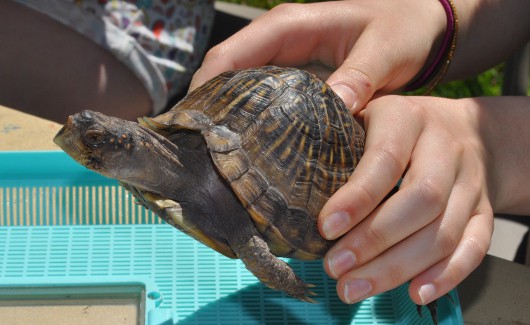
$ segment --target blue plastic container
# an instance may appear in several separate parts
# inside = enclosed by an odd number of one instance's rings
[[[95,290],[101,288],[101,295],[124,291],[137,292],[143,305],[141,323],[152,324],[399,324],[432,324],[430,317],[425,309],[423,319],[418,316],[415,305],[409,299],[406,285],[352,305],[343,304],[336,296],[335,282],[325,274],[320,261],[288,261],[299,276],[309,283],[315,284],[318,304],[304,303],[267,288],[248,272],[240,261],[227,258],[183,234],[133,202],[132,196],[118,186],[117,182],[102,177],[80,166],[62,152],[0,152],[0,250],[0,301],[16,288],[81,288],[80,292],[91,287]],[[463,324],[457,292],[453,290],[450,294],[453,301],[441,299],[439,303],[439,324]],[[31,290],[22,291],[31,296]]]

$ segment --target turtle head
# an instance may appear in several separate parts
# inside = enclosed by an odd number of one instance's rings
[[[164,173],[174,178],[179,176],[174,169],[179,166],[178,157],[174,154],[176,149],[172,143],[158,134],[134,122],[128,121],[87,110],[70,116],[63,127],[54,138],[55,143],[76,161],[84,166],[105,176],[148,190],[157,187]],[[171,169],[164,172],[164,166]]]

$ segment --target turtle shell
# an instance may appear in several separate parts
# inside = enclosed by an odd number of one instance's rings
[[[364,145],[364,132],[361,126],[355,121],[338,96],[318,77],[299,69],[269,66],[246,70],[237,70],[224,73],[201,86],[176,105],[173,109],[148,121],[151,126],[166,134],[185,129],[201,131],[215,165],[231,187],[251,216],[258,230],[267,242],[272,253],[276,255],[304,259],[314,259],[323,256],[332,243],[321,237],[317,228],[317,217],[324,204],[337,189],[347,182],[362,154]]]

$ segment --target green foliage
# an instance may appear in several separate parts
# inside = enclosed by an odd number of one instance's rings
[[[503,76],[503,64],[499,65],[499,66],[486,71],[476,76],[462,80],[453,81],[448,83],[443,83],[434,88],[430,95],[441,97],[450,98],[461,98],[487,96],[497,96],[501,95]],[[424,89],[418,89],[418,90],[407,93],[413,95],[421,95],[425,93]]]
[[[433,91],[432,95],[449,98],[463,98],[468,97],[491,96],[497,96],[501,95],[503,76],[502,72],[503,70],[503,65],[496,67],[474,77],[462,80],[455,81],[437,86]]]

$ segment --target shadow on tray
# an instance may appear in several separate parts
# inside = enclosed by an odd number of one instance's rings
[[[349,305],[342,303],[336,294],[335,287],[336,282],[325,274],[321,261],[302,262],[293,260],[289,262],[296,273],[308,283],[316,284],[313,290],[317,295],[313,298],[319,303],[313,304],[302,302],[266,287],[260,283],[256,282],[226,296],[203,306],[187,317],[179,321],[178,324],[207,324],[216,323],[239,324],[350,324],[357,313],[362,309],[364,303]]]

